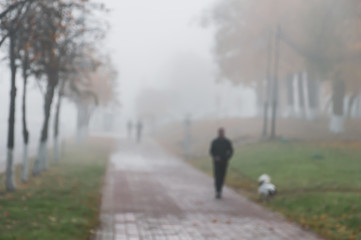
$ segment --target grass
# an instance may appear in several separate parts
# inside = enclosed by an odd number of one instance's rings
[[[300,224],[307,229],[311,229],[327,239],[338,240],[342,239],[361,240],[361,144],[356,142],[332,142],[325,143],[317,142],[309,143],[280,141],[251,144],[240,147],[231,161],[227,179],[227,184],[243,193],[254,201],[258,201],[257,190],[257,179],[261,174],[266,173],[272,177],[272,181],[278,188],[278,195],[271,201],[263,204],[276,211],[280,212],[288,218]],[[212,172],[210,160],[207,156],[193,159],[189,163],[211,175]]]
[[[102,139],[93,139],[85,144],[77,146],[71,144],[67,144],[65,153],[58,164],[50,163],[50,168],[40,176],[35,178],[31,178],[27,184],[20,184],[18,178],[17,191],[13,193],[5,193],[4,189],[0,187],[0,240],[38,240],[47,239],[58,240],[89,239],[98,223],[98,215],[100,204],[100,190],[102,186],[105,170],[109,154],[113,145],[111,140]],[[0,182],[4,182],[4,177],[2,174]],[[17,171],[17,177],[20,170],[18,166]]]

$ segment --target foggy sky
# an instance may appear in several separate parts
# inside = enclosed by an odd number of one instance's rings
[[[107,17],[110,26],[110,30],[104,43],[100,43],[99,50],[109,54],[119,75],[119,100],[122,104],[121,115],[124,121],[137,118],[135,106],[136,99],[143,89],[152,88],[168,91],[177,109],[178,115],[204,111],[210,112],[222,108],[225,115],[231,112],[238,113],[242,110],[244,116],[253,115],[252,107],[241,103],[245,99],[253,96],[251,91],[240,88],[234,89],[229,82],[220,86],[215,83],[217,68],[213,60],[212,51],[214,44],[214,32],[212,28],[201,28],[200,23],[203,14],[213,6],[214,0],[196,0],[190,1],[154,0],[150,1],[144,0],[99,0],[111,10]],[[30,146],[35,152],[38,142],[41,124],[43,120],[43,99],[39,89],[36,85],[34,79],[30,79],[28,98],[28,115],[31,140]],[[8,60],[4,58],[6,54],[6,48],[1,48],[0,59],[0,95],[2,104],[0,118],[2,136],[0,140],[1,153],[6,149],[8,110],[10,84],[9,77]],[[65,130],[63,135],[71,136],[75,129],[76,112],[74,106],[70,101],[66,100],[62,109],[62,122],[67,124],[61,126]],[[20,154],[22,138],[21,133],[21,102],[22,82],[20,77],[17,83],[18,91],[16,121],[16,151]],[[229,97],[215,107],[214,101],[220,94]],[[189,63],[181,64],[186,58],[195,60],[198,67],[192,67]],[[239,110],[230,109],[230,106],[234,106]],[[52,131],[51,125],[49,135],[51,137]],[[0,157],[0,169],[3,162]]]
[[[134,116],[134,102],[137,95],[142,88],[150,87],[154,88],[164,88],[171,80],[166,78],[170,62],[187,52],[202,58],[210,71],[213,71],[213,62],[211,52],[213,44],[213,33],[212,29],[204,29],[199,26],[199,22],[205,10],[209,9],[214,1],[205,0],[183,1],[156,0],[152,1],[138,0],[126,1],[122,0],[106,0],[105,3],[111,11],[109,19],[111,29],[107,39],[107,44],[113,58],[120,77],[121,99],[123,106],[123,113],[128,116]],[[214,80],[210,79],[210,83]]]

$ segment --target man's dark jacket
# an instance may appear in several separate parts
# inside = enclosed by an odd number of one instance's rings
[[[233,153],[233,148],[231,143],[227,138],[223,137],[219,137],[215,139],[212,142],[210,150],[210,153],[213,158],[218,157],[219,157],[221,161],[227,161],[232,157]]]

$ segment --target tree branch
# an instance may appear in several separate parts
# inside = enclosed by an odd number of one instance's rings
[[[26,2],[31,2],[35,0],[22,0],[24,1],[20,1],[12,4],[6,9],[2,12],[0,14],[0,20],[4,17],[10,12],[15,9],[19,6],[28,3]]]
[[[5,41],[9,35],[8,33],[4,36],[3,37],[0,42],[0,48],[2,45]]]

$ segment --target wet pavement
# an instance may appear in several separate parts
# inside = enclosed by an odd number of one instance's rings
[[[213,180],[208,176],[195,169],[173,156],[165,152],[162,148],[152,141],[148,141],[140,145],[122,144],[117,153],[112,156],[108,169],[105,182],[100,220],[101,226],[97,234],[97,240],[133,240],[137,239],[154,240],[217,240],[302,240],[313,240],[320,239],[313,234],[286,220],[282,217],[250,201],[228,188],[224,188],[223,199],[219,200],[214,199]]]

